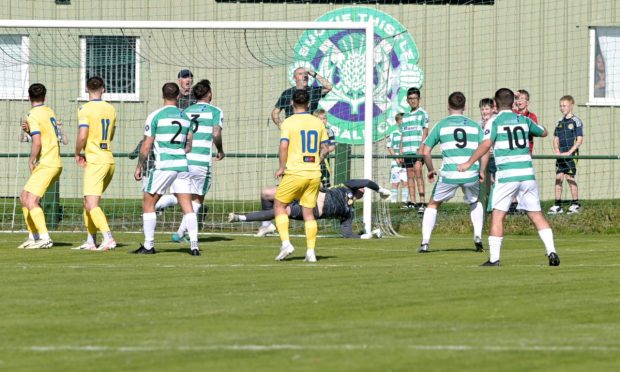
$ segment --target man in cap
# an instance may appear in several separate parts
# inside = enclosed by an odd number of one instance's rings
[[[177,78],[177,83],[180,89],[180,94],[177,103],[177,107],[182,110],[197,102],[195,98],[191,94],[191,89],[193,81],[193,73],[188,69],[183,69],[179,71]]]

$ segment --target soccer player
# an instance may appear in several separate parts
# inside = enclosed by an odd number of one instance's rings
[[[317,118],[307,112],[310,101],[310,96],[306,90],[297,90],[293,95],[293,101],[294,115],[288,118],[282,123],[279,150],[279,167],[275,174],[276,178],[283,177],[276,191],[274,207],[276,226],[282,242],[280,252],[275,259],[280,262],[294,252],[294,248],[289,239],[289,219],[285,208],[296,199],[300,200],[305,227],[307,248],[305,262],[316,262],[315,247],[318,228],[313,212],[317,202],[321,176],[320,165],[329,151],[328,145],[329,141],[324,124]]]
[[[336,148],[335,141],[335,136],[333,130],[328,126],[327,119],[327,112],[323,109],[318,109],[313,112],[313,115],[321,120],[325,126],[327,132],[329,143],[329,153],[333,152]],[[321,163],[321,187],[326,188],[331,187],[331,183],[330,179],[331,175],[329,161],[330,160],[326,159]]]
[[[381,187],[373,181],[366,179],[354,179],[330,188],[320,190],[317,199],[317,204],[313,211],[315,219],[336,219],[340,221],[341,234],[345,238],[354,238],[369,239],[374,235],[380,237],[382,232],[378,229],[368,233],[358,235],[353,233],[353,222],[355,215],[354,202],[362,198],[366,187],[379,193],[382,199],[388,199],[392,193],[388,190]],[[261,200],[262,210],[241,215],[240,214],[229,213],[229,222],[240,222],[269,221],[273,219],[275,215],[273,208],[273,202],[277,187],[269,186],[264,188],[261,193]],[[302,209],[299,200],[295,200],[286,207],[286,212],[289,218],[296,220],[303,220]]]
[[[402,128],[402,154],[407,155],[421,155],[420,147],[428,135],[429,115],[420,105],[421,94],[419,88],[409,88],[407,92],[407,101],[411,109],[410,112],[404,113]],[[411,209],[419,208],[417,213],[423,213],[426,207],[425,201],[424,182],[422,175],[422,160],[417,158],[404,158],[404,164],[407,171],[409,192],[410,200],[405,207]],[[420,203],[416,205],[416,184],[418,189],[418,194]]]
[[[31,174],[20,196],[20,200],[25,221],[29,234],[27,239],[17,248],[36,249],[53,247],[53,242],[48,233],[44,214],[40,204],[40,199],[45,193],[48,187],[58,180],[62,171],[62,163],[60,158],[59,141],[55,115],[51,108],[45,106],[46,90],[44,84],[36,83],[30,86],[28,90],[31,109],[23,125],[29,132],[32,142],[28,164]]]
[[[191,152],[187,153],[188,167],[190,175],[192,199],[191,203],[194,214],[197,214],[211,185],[212,148],[214,144],[217,151],[215,157],[216,162],[225,158],[222,141],[223,111],[219,108],[209,104],[211,97],[211,88],[209,80],[202,80],[192,88],[192,95],[197,98],[197,103],[192,105],[185,110],[184,114],[189,118],[193,135]],[[173,235],[172,240],[180,242],[186,232],[185,217],[177,232]],[[178,183],[183,180],[176,180],[172,185],[172,191],[176,194]]]
[[[496,115],[493,98],[484,98],[479,101],[479,108],[481,116],[481,120],[478,122],[483,130],[489,128],[493,117]],[[489,153],[488,163],[489,177],[489,181],[494,184],[496,169],[492,148]],[[490,208],[489,212],[493,211]]]
[[[84,209],[83,213],[85,225],[87,229],[87,241],[74,249],[97,250],[102,251],[114,249],[117,244],[111,233],[106,216],[100,206],[101,197],[112,180],[115,169],[115,163],[111,147],[111,143],[114,137],[116,120],[116,110],[111,104],[102,100],[102,96],[105,91],[104,82],[102,78],[95,76],[88,79],[86,86],[89,96],[89,102],[80,107],[78,111],[78,131],[75,150],[75,159],[78,166],[85,168],[83,182]],[[103,242],[97,248],[96,241],[96,235],[98,230],[103,234]]]
[[[154,235],[156,224],[155,204],[176,179],[186,179],[185,183],[178,185],[186,185],[184,190],[179,189],[177,194],[184,218],[190,237],[191,248],[190,253],[195,256],[200,256],[197,239],[197,223],[196,214],[192,211],[188,164],[186,155],[191,149],[191,137],[190,122],[177,106],[177,100],[180,90],[176,83],[170,82],[163,85],[162,94],[164,106],[151,113],[146,119],[144,136],[134,176],[137,181],[143,180],[143,218],[144,244],[134,251],[135,254],[155,254],[154,243]],[[154,168],[148,170],[147,174],[143,174],[143,164],[148,157],[152,146],[155,157]]]
[[[528,137],[530,133],[535,136],[544,137],[548,134],[544,127],[535,123],[530,119],[512,112],[511,108],[514,100],[514,94],[509,88],[501,88],[495,94],[495,101],[498,113],[484,133],[484,139],[466,163],[458,165],[459,172],[465,172],[493,147],[495,159],[497,167],[496,180],[491,196],[493,212],[489,238],[488,237],[490,257],[482,266],[500,266],[500,254],[504,231],[503,223],[513,197],[517,196],[519,201],[519,208],[525,210],[529,218],[535,226],[541,239],[544,243],[548,260],[550,266],[559,266],[560,260],[556,252],[551,228],[541,211],[538,189],[528,145]]]
[[[391,159],[390,177],[391,187],[391,202],[395,204],[398,200],[398,192],[399,184],[402,192],[401,198],[402,202],[406,204],[409,202],[409,191],[407,179],[407,172],[404,166],[404,161],[401,157],[395,159]],[[394,156],[402,154],[402,133],[401,128],[404,115],[403,113],[398,113],[395,117],[395,121],[398,127],[398,129],[391,133],[386,144],[386,148],[389,154]]]
[[[481,126],[471,119],[463,115],[466,102],[464,94],[460,92],[453,92],[448,99],[448,106],[449,116],[438,122],[433,128],[422,146],[424,161],[428,171],[427,176],[429,181],[433,182],[436,174],[432,163],[431,152],[433,147],[439,143],[442,151],[442,166],[439,173],[439,179],[434,187],[430,201],[424,213],[422,225],[422,242],[417,252],[424,253],[429,251],[430,238],[436,222],[437,212],[442,203],[453,198],[458,188],[462,189],[464,196],[464,201],[470,205],[470,216],[473,226],[475,251],[483,252],[482,233],[484,214],[483,206],[479,201],[480,179],[484,181],[484,174],[488,160],[488,153],[483,156],[480,166],[477,162],[466,172],[460,172],[456,169],[459,162],[470,157],[474,152],[483,138],[483,132]]]
[[[555,155],[570,156],[579,155],[579,148],[583,142],[583,121],[573,114],[574,98],[568,94],[560,99],[560,110],[563,116],[558,122],[554,130],[554,136],[553,147]],[[577,160],[570,158],[556,159],[555,201],[555,204],[549,209],[548,214],[559,214],[564,212],[562,208],[562,197],[563,185],[564,179],[568,183],[572,198],[571,204],[568,210],[568,214],[579,213],[581,208],[578,193],[578,186],[575,179],[577,172]]]

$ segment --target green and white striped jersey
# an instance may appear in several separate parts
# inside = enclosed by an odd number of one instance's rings
[[[432,129],[424,143],[428,147],[432,148],[438,144],[440,145],[442,156],[442,165],[439,174],[439,182],[454,184],[463,184],[478,181],[480,167],[478,162],[474,163],[466,172],[459,172],[457,168],[459,164],[466,162],[475,151],[483,139],[483,131],[480,125],[471,119],[463,115],[450,115],[437,123]]]
[[[194,166],[198,166],[210,168],[212,159],[213,129],[216,125],[222,128],[223,124],[223,112],[219,108],[204,102],[199,102],[187,108],[184,113],[190,121],[193,133],[192,146],[191,152],[187,154],[188,164]]]
[[[182,112],[175,106],[168,105],[152,112],[146,119],[144,136],[154,137],[154,142],[153,149],[155,157],[155,169],[184,172],[188,171],[188,164],[185,151],[185,147],[187,135],[190,129],[190,123]]]
[[[416,154],[418,149],[421,145],[422,141],[423,130],[429,126],[429,115],[424,109],[419,108],[412,112],[405,113],[401,127],[401,131],[403,136],[402,143],[402,154]]]
[[[401,154],[401,151],[400,151],[402,135],[401,131],[397,129],[397,130],[391,133],[386,144],[386,148],[391,148],[394,152],[396,154]],[[400,167],[400,166],[396,161],[395,159],[391,159],[391,166],[392,168],[396,167]]]
[[[500,183],[517,182],[531,180],[535,180],[535,174],[529,149],[528,137],[530,134],[534,136],[541,136],[544,132],[544,128],[535,123],[530,119],[507,110],[503,110],[497,114],[490,124],[489,128],[485,129],[484,139],[491,139],[497,170],[496,177],[496,181]]]

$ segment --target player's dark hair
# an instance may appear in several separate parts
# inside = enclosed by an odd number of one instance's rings
[[[524,89],[520,89],[516,91],[519,93],[519,96],[525,95],[527,97],[526,100],[529,101],[530,97],[530,95],[528,91]]]
[[[307,107],[310,100],[310,97],[308,92],[304,89],[297,89],[293,95],[293,102],[295,106],[302,107]]]
[[[172,82],[168,82],[163,85],[162,90],[162,95],[164,99],[172,101],[172,100],[176,101],[177,100],[180,93],[180,89],[178,85],[176,83]]]
[[[398,121],[399,119],[402,120],[404,116],[404,113],[399,113],[395,115],[395,121]]]
[[[38,102],[42,102],[45,100],[46,94],[46,87],[42,84],[38,83],[34,83],[29,87],[28,92],[30,101]]]
[[[463,110],[465,107],[466,102],[466,98],[462,92],[457,91],[450,94],[448,101],[449,107],[454,110]]]
[[[104,86],[104,81],[101,77],[97,76],[92,76],[94,77],[90,77],[87,81],[86,86],[89,92],[95,92],[103,88]]]
[[[514,101],[514,95],[513,91],[507,88],[501,88],[496,91],[494,98],[497,105],[497,110],[507,110],[511,109]]]
[[[421,96],[421,94],[419,89],[415,87],[412,87],[407,90],[407,96],[411,95],[412,94],[417,94],[419,99]]]
[[[479,108],[481,108],[484,106],[494,107],[493,106],[493,99],[491,98],[484,98],[479,101]]]
[[[197,100],[201,100],[207,96],[211,91],[211,88],[210,81],[206,79],[204,79],[199,82],[192,87],[192,94]]]

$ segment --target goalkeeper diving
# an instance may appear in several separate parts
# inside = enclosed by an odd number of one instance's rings
[[[370,233],[359,235],[353,233],[354,207],[354,202],[362,198],[364,194],[365,188],[378,192],[382,199],[390,199],[391,191],[380,186],[372,180],[364,179],[353,179],[330,188],[320,190],[317,200],[317,206],[312,210],[316,219],[339,219],[341,231],[343,238],[354,238],[369,239],[373,236],[382,237],[380,230],[374,230]],[[265,221],[255,236],[263,236],[275,232],[276,228],[271,222],[275,215],[273,208],[276,186],[269,186],[262,189],[261,202],[262,210],[243,214],[229,213],[229,222],[248,222]],[[297,199],[285,208],[290,219],[303,221],[302,208]]]

